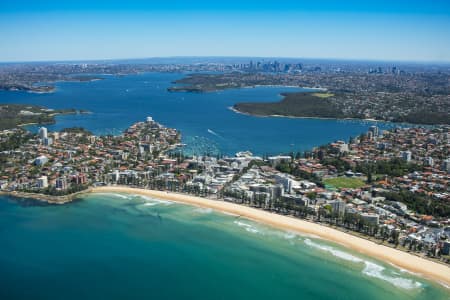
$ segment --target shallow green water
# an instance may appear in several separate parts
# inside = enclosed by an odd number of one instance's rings
[[[95,194],[68,205],[58,206],[36,205],[36,202],[14,200],[6,197],[0,198],[0,299],[363,299],[449,299],[449,291],[439,285],[322,240],[278,230],[247,220],[209,210],[136,196],[113,194]]]

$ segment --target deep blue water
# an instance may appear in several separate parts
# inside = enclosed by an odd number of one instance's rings
[[[81,126],[91,130],[96,134],[118,134],[136,121],[144,120],[146,116],[151,116],[160,123],[181,130],[184,142],[188,144],[188,150],[195,151],[200,154],[207,152],[219,152],[232,155],[238,151],[250,150],[259,155],[266,153],[275,154],[308,149],[338,139],[346,140],[351,136],[355,136],[366,131],[374,123],[363,121],[354,121],[280,118],[274,117],[255,117],[235,113],[228,108],[238,102],[276,101],[281,99],[280,92],[297,91],[302,89],[279,87],[264,87],[244,89],[238,89],[207,93],[172,93],[167,91],[167,87],[172,86],[171,82],[184,76],[184,74],[148,73],[128,76],[105,76],[105,80],[90,82],[65,82],[57,83],[57,91],[52,94],[34,94],[23,92],[12,92],[0,91],[0,103],[22,103],[43,105],[52,108],[73,108],[90,110],[93,114],[85,115],[59,116],[56,124],[48,127],[52,130],[75,126]],[[393,124],[378,123],[383,129]]]

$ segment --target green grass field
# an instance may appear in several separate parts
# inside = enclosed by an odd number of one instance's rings
[[[364,181],[358,178],[341,177],[338,177],[334,178],[330,178],[324,179],[325,186],[326,185],[328,185],[337,188],[359,188],[365,185]]]
[[[332,93],[325,92],[327,93],[314,93],[311,95],[321,98],[326,98],[334,96],[334,94]]]

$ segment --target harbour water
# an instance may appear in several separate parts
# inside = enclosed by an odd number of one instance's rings
[[[12,92],[0,91],[0,103],[18,103],[42,105],[52,108],[72,108],[88,110],[93,114],[58,116],[56,124],[48,127],[53,130],[77,126],[85,127],[97,134],[118,134],[132,124],[149,116],[153,116],[155,120],[167,126],[179,129],[187,146],[186,152],[200,154],[209,153],[213,154],[220,153],[232,155],[239,151],[249,150],[259,155],[284,153],[308,150],[313,147],[339,139],[346,140],[351,136],[356,136],[366,131],[373,123],[367,121],[349,120],[298,119],[274,117],[256,117],[236,113],[228,109],[238,102],[277,101],[281,99],[280,93],[302,90],[298,88],[278,87],[264,87],[237,89],[204,93],[167,92],[167,88],[173,86],[171,82],[184,76],[183,74],[163,73],[149,73],[124,76],[113,76],[103,75],[104,80],[89,82],[57,82],[57,92],[50,94],[35,94],[23,92]],[[395,125],[386,123],[377,123],[382,129]]]
[[[276,229],[238,217],[200,208],[133,195],[104,193],[88,195],[78,201],[65,205],[45,205],[29,200],[21,200],[0,196],[0,299],[251,299],[449,299],[448,291],[441,286],[384,263],[322,240]]]

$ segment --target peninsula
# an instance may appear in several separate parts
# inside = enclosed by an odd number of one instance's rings
[[[17,126],[21,126],[31,124],[38,124],[42,125],[49,124],[54,124],[55,122],[54,116],[63,114],[67,114],[88,113],[88,112],[83,110],[69,109],[51,109],[40,106],[23,104],[0,104],[0,130],[16,128]]]
[[[449,106],[443,103],[432,106],[424,107],[427,103],[422,103],[419,99],[411,97],[406,98],[396,95],[384,94],[373,97],[354,94],[325,92],[323,93],[314,92],[310,93],[286,93],[282,94],[283,98],[280,102],[262,102],[238,103],[233,106],[233,110],[243,113],[256,116],[276,116],[293,117],[316,118],[351,119],[367,119],[396,122],[404,122],[414,124],[434,125],[435,124],[450,124],[450,110]],[[387,109],[392,106],[398,107],[394,110]]]
[[[175,81],[173,86],[167,89],[172,92],[210,92],[228,89],[245,88],[260,86],[273,86],[308,87],[313,94],[309,95],[303,91],[296,93],[283,93],[284,99],[279,102],[269,103],[265,102],[257,103],[236,103],[233,108],[239,112],[260,116],[276,116],[344,119],[348,118],[367,119],[395,122],[432,125],[441,124],[450,124],[450,90],[447,83],[448,79],[448,70],[440,72],[416,67],[403,70],[395,66],[385,68],[379,67],[373,68],[368,65],[350,65],[338,64],[338,66],[322,64],[310,66],[288,63],[280,63],[276,61],[267,63],[260,62],[247,64],[234,65],[228,68],[227,72],[213,73],[194,73]]]
[[[258,116],[275,116],[323,118],[360,118],[363,116],[357,115],[351,115],[347,116],[339,109],[338,105],[330,100],[336,95],[329,93],[287,93],[281,95],[285,98],[278,102],[264,102],[242,103],[238,103],[233,106],[233,110],[243,113]]]

